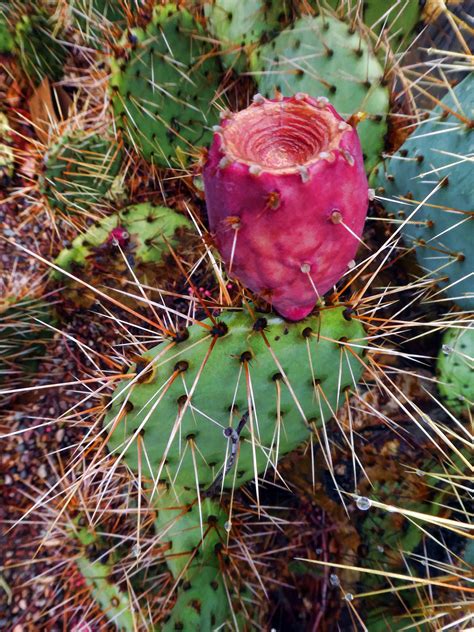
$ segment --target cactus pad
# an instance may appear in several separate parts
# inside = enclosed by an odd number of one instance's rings
[[[445,403],[453,412],[460,414],[474,406],[474,326],[458,329],[452,328],[447,331],[443,338],[443,345],[438,357],[437,368],[438,376],[438,388]]]
[[[178,487],[158,496],[154,503],[158,511],[155,527],[161,544],[169,544],[170,548],[165,553],[168,566],[175,578],[182,579],[178,592],[178,597],[170,617],[166,622],[163,630],[210,630],[224,621],[229,611],[229,605],[224,586],[222,572],[219,561],[219,553],[226,541],[227,535],[224,527],[227,514],[216,501],[204,497],[199,504],[194,491],[188,492]]]
[[[154,7],[153,16],[147,27],[134,29],[127,36],[132,45],[125,58],[111,60],[112,74],[111,81],[112,99],[118,125],[125,129],[130,144],[146,159],[152,163],[167,167],[185,163],[190,154],[194,154],[199,146],[206,145],[211,138],[211,127],[217,120],[217,110],[212,104],[218,90],[219,76],[219,65],[202,29],[187,11],[170,4]]]
[[[170,253],[167,243],[173,247],[177,246],[177,232],[191,228],[191,223],[183,215],[179,214],[168,208],[147,203],[141,203],[127,208],[111,216],[106,217],[92,227],[85,233],[77,237],[72,243],[71,247],[62,251],[56,261],[57,265],[68,271],[78,267],[87,267],[89,261],[97,250],[102,249],[113,259],[114,253],[122,259],[117,244],[127,253],[132,252],[136,262],[145,264],[152,263],[159,263],[165,254]]]
[[[44,168],[39,183],[41,192],[47,197],[51,208],[71,213],[85,213],[90,206],[100,201],[106,194],[112,185],[113,180],[119,171],[121,160],[121,148],[114,140],[100,134],[76,130],[71,132],[65,132],[52,144],[44,158]]]
[[[124,381],[116,390],[104,425],[114,429],[109,439],[109,449],[116,455],[121,454],[130,468],[137,470],[139,455],[135,438],[142,433],[147,457],[143,461],[144,475],[192,488],[211,485],[225,467],[228,471],[224,480],[224,487],[238,486],[267,470],[275,468],[279,457],[293,449],[310,435],[312,429],[334,414],[342,401],[341,389],[352,387],[361,375],[364,331],[357,319],[346,320],[344,307],[326,308],[320,313],[296,324],[288,323],[276,316],[260,314],[254,319],[245,313],[225,312],[215,324],[207,321],[191,326],[180,342],[163,343],[148,352],[131,371],[138,372],[137,379]],[[233,454],[235,462],[229,469],[229,459]]]
[[[384,71],[368,43],[359,32],[353,32],[348,24],[328,16],[320,16],[316,18],[304,17],[296,21],[292,27],[284,30],[271,42],[255,50],[251,57],[251,67],[261,93],[272,98],[276,89],[287,97],[302,91],[314,97],[323,96],[328,98],[340,114],[347,117],[358,111],[364,111],[368,117],[358,125],[358,130],[368,170],[378,162],[384,146],[384,138],[387,131],[386,117],[389,105],[389,93],[383,82]]]
[[[470,309],[474,308],[474,288],[472,274],[474,266],[474,219],[472,212],[474,205],[474,191],[472,185],[472,157],[474,150],[473,101],[474,97],[474,75],[470,74],[443,99],[442,104],[432,111],[428,120],[422,123],[388,162],[385,173],[379,169],[376,192],[380,195],[387,210],[397,214],[402,218],[407,217],[417,210],[404,227],[403,232],[407,245],[416,247],[416,252],[420,265],[427,271],[427,277],[443,288],[448,297],[464,308]],[[440,301],[441,294],[436,291],[435,298]]]
[[[267,1],[261,0],[252,0],[244,2],[237,0],[215,0],[204,5],[208,29],[213,36],[220,41],[222,52],[221,58],[225,67],[232,67],[240,70],[245,68],[246,64],[245,56],[249,53],[253,44],[257,44],[266,35],[277,29],[286,16],[284,4],[276,0]]]
[[[35,3],[26,3],[31,12],[21,14],[15,25],[14,34],[14,50],[25,74],[31,79],[34,84],[39,84],[45,76],[52,81],[57,81],[63,76],[65,63],[67,55],[67,49],[60,40],[62,36],[60,27],[43,8],[34,6]],[[22,11],[18,6],[16,10]]]
[[[12,145],[12,132],[7,115],[0,111],[0,186],[7,186],[14,173],[14,151]]]

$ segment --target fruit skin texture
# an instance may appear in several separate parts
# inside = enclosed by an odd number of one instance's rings
[[[472,157],[474,150],[474,128],[468,124],[470,118],[472,124],[472,105],[474,97],[474,75],[470,74],[442,99],[441,104],[432,111],[428,120],[423,122],[419,126],[396,153],[374,177],[376,192],[388,212],[403,213],[402,217],[407,218],[420,206],[409,222],[403,226],[402,233],[407,247],[415,247],[418,261],[426,272],[426,278],[434,281],[452,301],[456,302],[461,308],[470,310],[474,309],[474,287],[472,271],[474,267],[474,218],[471,213],[474,206],[474,189],[472,185]],[[446,301],[437,289],[433,299]],[[462,120],[453,114],[461,114]],[[438,184],[438,190],[431,194]]]
[[[314,118],[323,110],[333,126],[329,135],[337,134],[339,139],[331,152],[325,144],[321,149],[320,158],[309,163],[306,174],[301,174],[301,165],[295,164],[284,171],[264,168],[257,176],[252,173],[252,166],[230,156],[225,140],[226,126],[232,125],[233,117],[223,120],[222,132],[216,132],[203,173],[209,222],[219,250],[227,266],[228,272],[253,291],[263,296],[287,320],[299,320],[308,315],[316,303],[345,273],[360,244],[354,234],[361,235],[368,207],[368,186],[357,132],[345,122],[328,102],[304,96],[305,108]],[[264,120],[271,108],[293,109],[298,118],[301,100],[291,97],[276,101],[254,102],[245,112],[252,110]],[[278,133],[283,144],[288,140],[281,126],[276,129],[270,126],[266,134],[275,137]],[[293,141],[291,127],[299,126],[298,130],[308,122],[301,118],[293,124],[289,116],[288,139]],[[318,131],[313,138],[306,137],[302,135],[295,143],[318,142]],[[240,133],[247,134],[244,124]]]
[[[443,338],[443,345],[438,357],[437,365],[438,381],[438,388],[444,402],[454,413],[461,414],[468,411],[474,404],[474,325],[459,329],[455,328],[448,329]]]

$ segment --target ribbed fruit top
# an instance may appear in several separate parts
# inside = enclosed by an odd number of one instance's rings
[[[257,100],[250,107],[235,114],[228,120],[222,130],[222,145],[221,149],[230,160],[259,167],[269,173],[295,173],[303,166],[309,166],[326,157],[328,152],[338,147],[342,134],[351,127],[333,113],[332,108],[327,108],[327,99],[316,100],[312,103],[307,100],[295,100],[269,101],[262,98]]]

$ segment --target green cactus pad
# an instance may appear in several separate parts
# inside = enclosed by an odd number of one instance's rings
[[[52,17],[41,7],[34,7],[34,3],[26,3],[31,11],[20,16],[16,23],[13,37],[14,41],[14,50],[25,74],[29,77],[34,84],[39,84],[45,76],[53,82],[61,79],[64,73],[64,66],[68,50],[61,41],[62,35],[59,25],[54,22]]]
[[[125,230],[131,243],[135,259],[140,263],[158,263],[169,250],[168,244],[175,248],[178,243],[177,231],[191,229],[191,222],[185,217],[168,208],[147,203],[142,203],[130,206],[115,214],[104,218],[99,222],[89,228],[87,232],[77,237],[72,243],[71,247],[63,250],[57,258],[55,264],[68,271],[76,267],[86,267],[90,256],[94,253],[94,250],[108,244],[113,248],[113,230],[119,228]]]
[[[0,298],[0,384],[5,384],[11,387],[24,379],[27,373],[32,373],[36,370],[38,362],[45,352],[45,344],[51,337],[51,332],[43,323],[48,323],[51,319],[47,304],[36,298],[28,296],[21,298],[10,297]]]
[[[438,357],[437,368],[438,376],[438,388],[444,402],[453,412],[460,414],[467,411],[474,406],[474,326],[467,326],[463,328],[451,328],[444,334],[442,348]]]
[[[195,154],[198,147],[208,144],[212,137],[212,125],[218,121],[218,113],[213,103],[218,90],[220,69],[217,59],[202,29],[188,12],[173,5],[155,6],[151,21],[145,29],[133,29],[128,35],[127,42],[133,41],[126,57],[111,60],[112,75],[110,83],[114,110],[118,125],[124,128],[130,144],[146,159],[154,164],[168,167],[184,164],[191,154]]]
[[[228,516],[219,503],[209,498],[202,497],[198,503],[195,491],[187,491],[178,487],[174,487],[169,491],[155,495],[152,499],[153,505],[157,510],[157,518],[155,522],[155,527],[161,543],[170,543],[171,547],[165,554],[168,566],[175,578],[186,570],[188,566],[207,566],[218,565],[215,548],[226,541],[227,535],[224,526]]]
[[[122,153],[119,145],[114,139],[95,133],[74,130],[63,134],[54,142],[48,150],[44,159],[44,169],[39,181],[40,190],[47,198],[51,208],[71,213],[86,213],[90,206],[99,202],[106,194],[111,187],[114,179],[120,168]]]
[[[169,617],[163,626],[162,632],[171,632],[177,630],[181,630],[185,632],[206,631],[220,629],[227,619],[231,620],[230,608],[228,599],[222,579],[222,571],[214,566],[203,566],[201,567],[193,567],[192,571],[186,576],[185,583],[186,589],[180,588],[178,594],[178,598]]]
[[[10,31],[9,25],[7,19],[6,12],[6,8],[3,3],[0,3],[0,54],[8,54],[12,52],[14,47],[14,41]]]
[[[12,145],[12,133],[7,116],[2,112],[0,112],[0,186],[8,186],[14,172],[14,151]]]
[[[285,3],[278,0],[250,0],[243,2],[236,0],[215,0],[206,3],[204,7],[208,30],[220,43],[222,51],[221,59],[224,65],[240,71],[245,69],[247,62],[246,56],[251,50],[252,46],[260,42],[262,38],[281,28],[280,24],[285,21],[288,11],[285,11]]]
[[[78,557],[76,563],[79,569],[91,591],[93,597],[103,611],[108,620],[115,624],[117,630],[125,632],[132,632],[136,629],[134,621],[132,604],[128,595],[120,590],[118,586],[112,582],[112,567],[106,564],[103,564],[98,561],[90,561],[85,555],[82,557]]]
[[[209,498],[201,498],[198,503],[195,491],[187,491],[176,486],[156,496],[153,503],[158,512],[155,527],[160,543],[171,546],[165,553],[168,566],[174,577],[182,580],[178,592],[177,601],[163,630],[210,630],[222,624],[230,613],[230,608],[224,585],[219,552],[223,549],[227,539],[225,528],[227,514],[219,503]],[[178,624],[184,627],[174,627]]]
[[[421,18],[421,4],[419,0],[404,0],[398,5],[392,0],[365,0],[363,16],[364,22],[378,35],[384,28],[388,34],[394,48],[402,44],[405,49],[410,41]]]
[[[403,0],[399,2],[392,0],[366,0],[361,4],[356,0],[322,0],[312,3],[315,9],[328,6],[340,15],[355,15],[357,8],[361,6],[363,10],[362,17],[365,24],[378,36],[382,30],[386,31],[395,49],[401,46],[406,47],[410,41],[417,25],[421,19],[421,4],[419,0]]]
[[[110,428],[119,415],[120,420],[109,440],[109,449],[116,455],[121,454],[130,468],[137,470],[139,455],[135,438],[139,433],[143,434],[147,458],[143,460],[144,475],[192,488],[210,485],[221,471],[231,452],[232,441],[223,432],[229,433],[229,426],[236,430],[243,416],[252,408],[252,413],[241,431],[235,463],[225,478],[224,487],[240,485],[267,470],[272,471],[279,457],[293,449],[307,438],[314,427],[331,416],[342,402],[341,390],[354,385],[361,375],[364,331],[358,319],[346,320],[343,307],[323,309],[320,314],[297,323],[289,323],[274,315],[259,314],[255,320],[245,313],[228,312],[223,314],[214,326],[209,320],[191,326],[188,331],[189,337],[180,342],[164,343],[149,351],[132,371],[139,371],[138,381],[127,380],[116,389],[104,426]],[[185,402],[190,394],[190,406]]]
[[[327,97],[341,115],[347,117],[358,111],[366,112],[368,117],[357,126],[365,158],[366,169],[370,170],[379,161],[383,150],[387,128],[386,116],[389,108],[389,93],[383,82],[384,71],[362,34],[351,30],[350,25],[329,16],[320,16],[316,18],[304,17],[296,21],[292,27],[284,30],[271,42],[255,50],[251,57],[251,67],[260,92],[266,97],[273,97],[276,89],[287,97],[299,92],[307,93],[313,97],[322,96]]]
[[[122,2],[119,0],[69,0],[69,10],[73,27],[80,32],[84,41],[99,50],[103,50],[104,46],[104,40],[106,40],[111,26],[123,27],[126,22],[126,16]]]
[[[422,123],[388,162],[385,172],[380,167],[376,179],[376,191],[388,211],[397,214],[402,218],[409,216],[419,204],[423,203],[403,229],[403,234],[408,246],[415,246],[419,264],[426,270],[427,276],[443,288],[447,296],[464,308],[470,309],[474,308],[474,285],[472,273],[474,266],[474,219],[472,212],[474,205],[474,190],[472,186],[472,157],[474,150],[473,104],[474,98],[474,74],[470,74],[443,99],[443,106],[439,106],[432,111],[428,120]],[[436,301],[444,298],[440,293],[435,292]],[[437,185],[439,189],[430,196]]]
[[[101,557],[100,549],[105,547],[101,538],[94,530],[80,525],[84,517],[78,516],[67,526],[67,532],[70,538],[76,541],[79,549],[75,560],[78,568],[91,592],[93,598],[109,621],[113,622],[119,632],[132,632],[136,629],[133,605],[129,595],[121,590],[117,583],[113,579],[113,564],[107,551],[103,550],[105,554]]]

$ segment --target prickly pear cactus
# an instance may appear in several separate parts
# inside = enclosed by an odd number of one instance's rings
[[[14,153],[12,145],[12,137],[11,130],[7,116],[2,112],[0,112],[0,185],[7,186],[14,173]]]
[[[137,28],[130,31],[124,45],[124,56],[111,60],[112,77],[110,82],[114,110],[118,125],[125,130],[129,143],[146,159],[154,164],[169,167],[184,164],[191,155],[195,156],[199,146],[206,145],[212,136],[211,128],[218,118],[214,102],[218,89],[220,71],[218,61],[206,39],[205,33],[187,10],[169,4],[154,7],[152,18],[146,28]]]
[[[421,2],[418,0],[405,0],[398,4],[392,0],[366,0],[363,4],[363,21],[378,35],[382,30],[386,30],[389,38],[396,50],[401,44],[405,48],[408,44],[416,29],[421,19]]]
[[[387,132],[386,116],[389,108],[389,93],[384,84],[384,70],[362,33],[354,30],[349,24],[328,15],[316,17],[304,17],[296,21],[293,26],[284,30],[271,42],[256,49],[251,56],[251,67],[260,92],[267,97],[273,97],[276,89],[287,97],[302,91],[314,97],[321,96],[327,97],[341,115],[348,117],[359,111],[366,113],[367,118],[359,124],[358,129],[367,169],[371,169],[379,160],[384,147],[384,138]]]
[[[0,54],[8,54],[12,52],[14,47],[14,41],[11,33],[7,19],[6,11],[6,5],[2,2],[0,5]]]
[[[419,263],[426,271],[426,278],[435,281],[449,298],[464,308],[470,309],[474,308],[474,290],[472,272],[474,265],[474,219],[472,213],[474,205],[474,194],[472,184],[472,162],[470,158],[474,151],[473,101],[474,97],[474,75],[470,74],[445,97],[440,105],[431,112],[429,119],[421,124],[383,168],[379,169],[376,181],[376,190],[387,210],[402,218],[409,218],[403,228],[403,235],[408,246],[415,247]],[[438,290],[435,295],[436,300],[443,299]]]
[[[438,379],[438,388],[444,402],[454,413],[461,414],[474,406],[474,326],[468,325],[464,328],[454,328],[448,329],[443,338],[441,350],[438,357],[437,367]]]
[[[312,3],[315,8],[328,6],[340,15],[348,15],[355,16],[357,11],[361,11],[363,21],[375,35],[379,36],[382,31],[386,31],[387,35],[396,50],[400,46],[406,47],[410,41],[421,18],[422,3],[418,0],[403,0],[399,2],[392,0],[365,0],[362,4],[355,0],[324,0],[318,3]]]
[[[134,613],[135,608],[127,592],[122,591],[113,578],[114,564],[107,551],[101,544],[101,537],[82,524],[80,517],[73,520],[67,531],[71,539],[77,542],[76,564],[86,584],[89,588],[92,596],[104,613],[109,621],[113,622],[119,632],[132,632],[136,629]]]
[[[286,21],[288,12],[284,2],[277,0],[250,0],[243,2],[236,0],[214,0],[205,4],[204,8],[208,30],[220,43],[222,52],[221,58],[224,65],[240,71],[245,69],[247,62],[247,57],[253,46],[261,42],[264,37],[269,38],[275,34],[282,28],[281,24]]]
[[[124,4],[119,0],[69,0],[68,5],[72,25],[81,33],[83,39],[89,44],[94,46],[100,50],[104,48],[104,40],[106,40],[106,29],[112,26],[123,27],[126,22],[126,14],[124,10]]]
[[[205,192],[210,226],[229,273],[268,301],[278,313],[291,320],[299,320],[311,312],[315,304],[346,273],[359,245],[368,206],[368,187],[359,139],[353,127],[345,122],[324,97],[315,99],[301,93],[293,97],[270,101],[257,94],[252,105],[237,113],[227,115],[215,135],[204,169]]]
[[[211,630],[225,621],[229,611],[228,598],[226,594],[222,569],[224,552],[223,551],[227,536],[225,529],[226,514],[217,502],[209,498],[196,499],[196,494],[174,486],[170,491],[160,492],[154,503],[158,511],[155,527],[161,543],[168,544],[169,548],[165,554],[169,569],[175,578],[181,580],[176,602],[164,626],[164,630],[174,630],[179,629],[191,632],[195,630]]]
[[[64,74],[64,65],[67,55],[67,49],[62,42],[63,34],[60,26],[41,4],[20,2],[12,5],[12,10],[9,16],[9,22],[16,20],[13,31],[14,51],[24,72],[34,84],[39,84],[45,76],[52,81],[58,81]]]
[[[119,247],[127,254],[132,255],[136,264],[148,264],[159,263],[169,251],[169,246],[177,247],[179,239],[179,234],[184,231],[190,231],[191,223],[186,217],[168,208],[147,203],[141,203],[127,208],[113,215],[104,218],[75,239],[69,248],[63,250],[56,260],[55,264],[68,271],[83,268],[87,269],[89,262],[98,251],[103,250],[102,254],[107,254],[113,259],[114,255],[121,257]]]
[[[102,199],[110,189],[114,179],[120,168],[122,153],[121,148],[114,138],[101,134],[79,130],[65,132],[51,144],[44,158],[43,171],[39,180],[40,191],[47,197],[50,208],[68,213],[87,214],[87,210]]]
[[[139,456],[135,439],[142,434],[146,440],[147,460],[142,464],[145,475],[191,488],[207,488],[213,484],[217,488],[239,486],[263,472],[274,468],[279,457],[293,449],[308,437],[315,425],[319,425],[336,411],[341,401],[341,390],[352,386],[362,373],[362,364],[359,358],[363,353],[364,329],[356,319],[346,320],[344,307],[326,308],[318,314],[296,324],[289,323],[274,315],[257,314],[254,319],[246,313],[226,312],[215,323],[209,320],[193,325],[173,342],[162,343],[147,353],[131,371],[138,374],[133,380],[127,380],[116,389],[104,424],[109,429],[119,420],[109,440],[109,449],[122,458],[133,469],[137,469]]]
[[[51,336],[47,327],[43,324],[51,320],[50,314],[46,304],[33,296],[26,294],[20,296],[8,295],[0,296],[0,382],[12,387],[24,380],[27,375],[35,371],[39,360],[45,354],[45,344]]]

